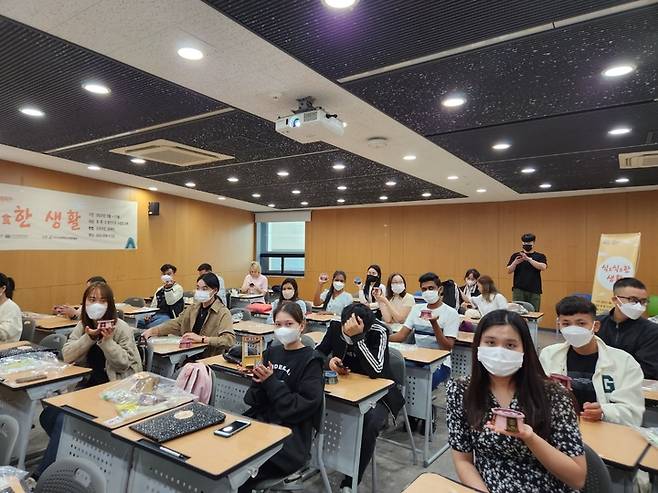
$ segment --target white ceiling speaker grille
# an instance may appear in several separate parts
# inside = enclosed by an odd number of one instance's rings
[[[625,153],[619,154],[619,164],[621,169],[634,169],[641,168],[658,167],[658,151],[644,151],[646,152]]]
[[[159,139],[131,146],[112,149],[110,152],[121,154],[144,159],[148,161],[154,161],[182,167],[209,163],[234,159],[234,156],[226,155],[196,148],[164,139]]]

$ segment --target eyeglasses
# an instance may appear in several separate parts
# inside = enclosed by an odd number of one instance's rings
[[[618,295],[617,298],[622,299],[628,300],[629,302],[633,304],[638,303],[643,306],[647,306],[649,302],[650,301],[646,298],[627,297]]]

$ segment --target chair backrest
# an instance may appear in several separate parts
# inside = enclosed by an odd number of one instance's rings
[[[39,343],[42,346],[47,348],[56,350],[59,358],[61,359],[62,355],[62,350],[65,343],[66,343],[67,337],[61,334],[50,334],[42,339]]]
[[[0,415],[0,466],[8,466],[10,463],[15,444],[17,440],[19,432],[19,423],[13,416],[7,415]]]
[[[145,306],[145,302],[143,298],[139,297],[130,297],[126,299],[123,302],[134,307],[136,307],[140,308]]]
[[[125,315],[124,311],[117,309],[117,319],[124,320],[125,320]]]
[[[612,493],[612,484],[608,469],[603,461],[597,453],[588,446],[584,444],[587,467],[587,474],[585,486],[581,493]]]
[[[68,459],[59,460],[49,466],[41,475],[35,489],[35,493],[105,493],[107,481],[99,467],[94,463],[86,459],[78,458],[66,458]]]
[[[35,331],[36,325],[34,320],[29,318],[23,318],[22,321],[23,326],[21,335],[20,340],[25,341],[32,341],[34,337],[34,333]]]
[[[251,314],[248,310],[241,308],[234,308],[230,310],[231,315],[241,314],[242,316],[242,320],[244,321],[251,320]]]
[[[512,302],[515,303],[521,306],[527,310],[529,312],[534,312],[535,310],[534,306],[531,303],[523,301],[516,301],[516,300]]]
[[[406,383],[406,370],[405,361],[403,356],[401,352],[397,349],[389,346],[389,354],[390,366],[393,378],[398,387],[403,388]]]
[[[312,308],[313,306],[312,302],[304,300],[304,302],[306,306],[306,313],[310,313],[312,312]]]

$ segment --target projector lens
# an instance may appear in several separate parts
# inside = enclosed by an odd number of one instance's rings
[[[289,126],[293,128],[296,128],[301,126],[301,119],[298,117],[294,117],[289,120]]]

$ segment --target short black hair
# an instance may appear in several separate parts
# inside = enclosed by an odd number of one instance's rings
[[[361,319],[364,324],[364,332],[369,329],[376,320],[375,316],[371,309],[365,305],[361,303],[354,303],[346,306],[343,310],[341,314],[341,323],[344,324],[351,318],[352,314]]]
[[[107,281],[101,276],[91,276],[86,282],[90,284],[97,283],[107,283]]]
[[[15,283],[13,279],[5,274],[0,272],[0,287],[5,287],[5,294],[7,298],[12,299],[15,287]]]
[[[419,280],[419,284],[422,284],[426,282],[433,281],[437,286],[441,286],[441,281],[438,275],[432,272],[427,272],[419,277],[418,282]]]
[[[639,280],[635,278],[631,277],[628,277],[619,279],[614,283],[613,288],[613,292],[620,288],[630,287],[638,289],[647,290],[646,286]]]
[[[536,236],[532,233],[526,233],[521,236],[521,241],[525,243],[531,242],[535,242],[536,240]]]
[[[205,270],[206,271],[212,272],[212,266],[208,263],[203,263],[198,266],[197,271]]]
[[[165,263],[167,264],[163,264],[160,268],[161,272],[163,273],[170,269],[175,273],[177,272],[177,268],[174,265]]]
[[[568,296],[559,301],[555,307],[557,316],[562,316],[560,315],[569,316],[579,314],[588,314],[596,318],[596,306],[590,301],[580,296]]]
[[[468,278],[470,275],[474,275],[473,276],[476,280],[480,278],[481,274],[480,273],[477,269],[473,268],[471,268],[467,270],[464,276],[464,279]]]

